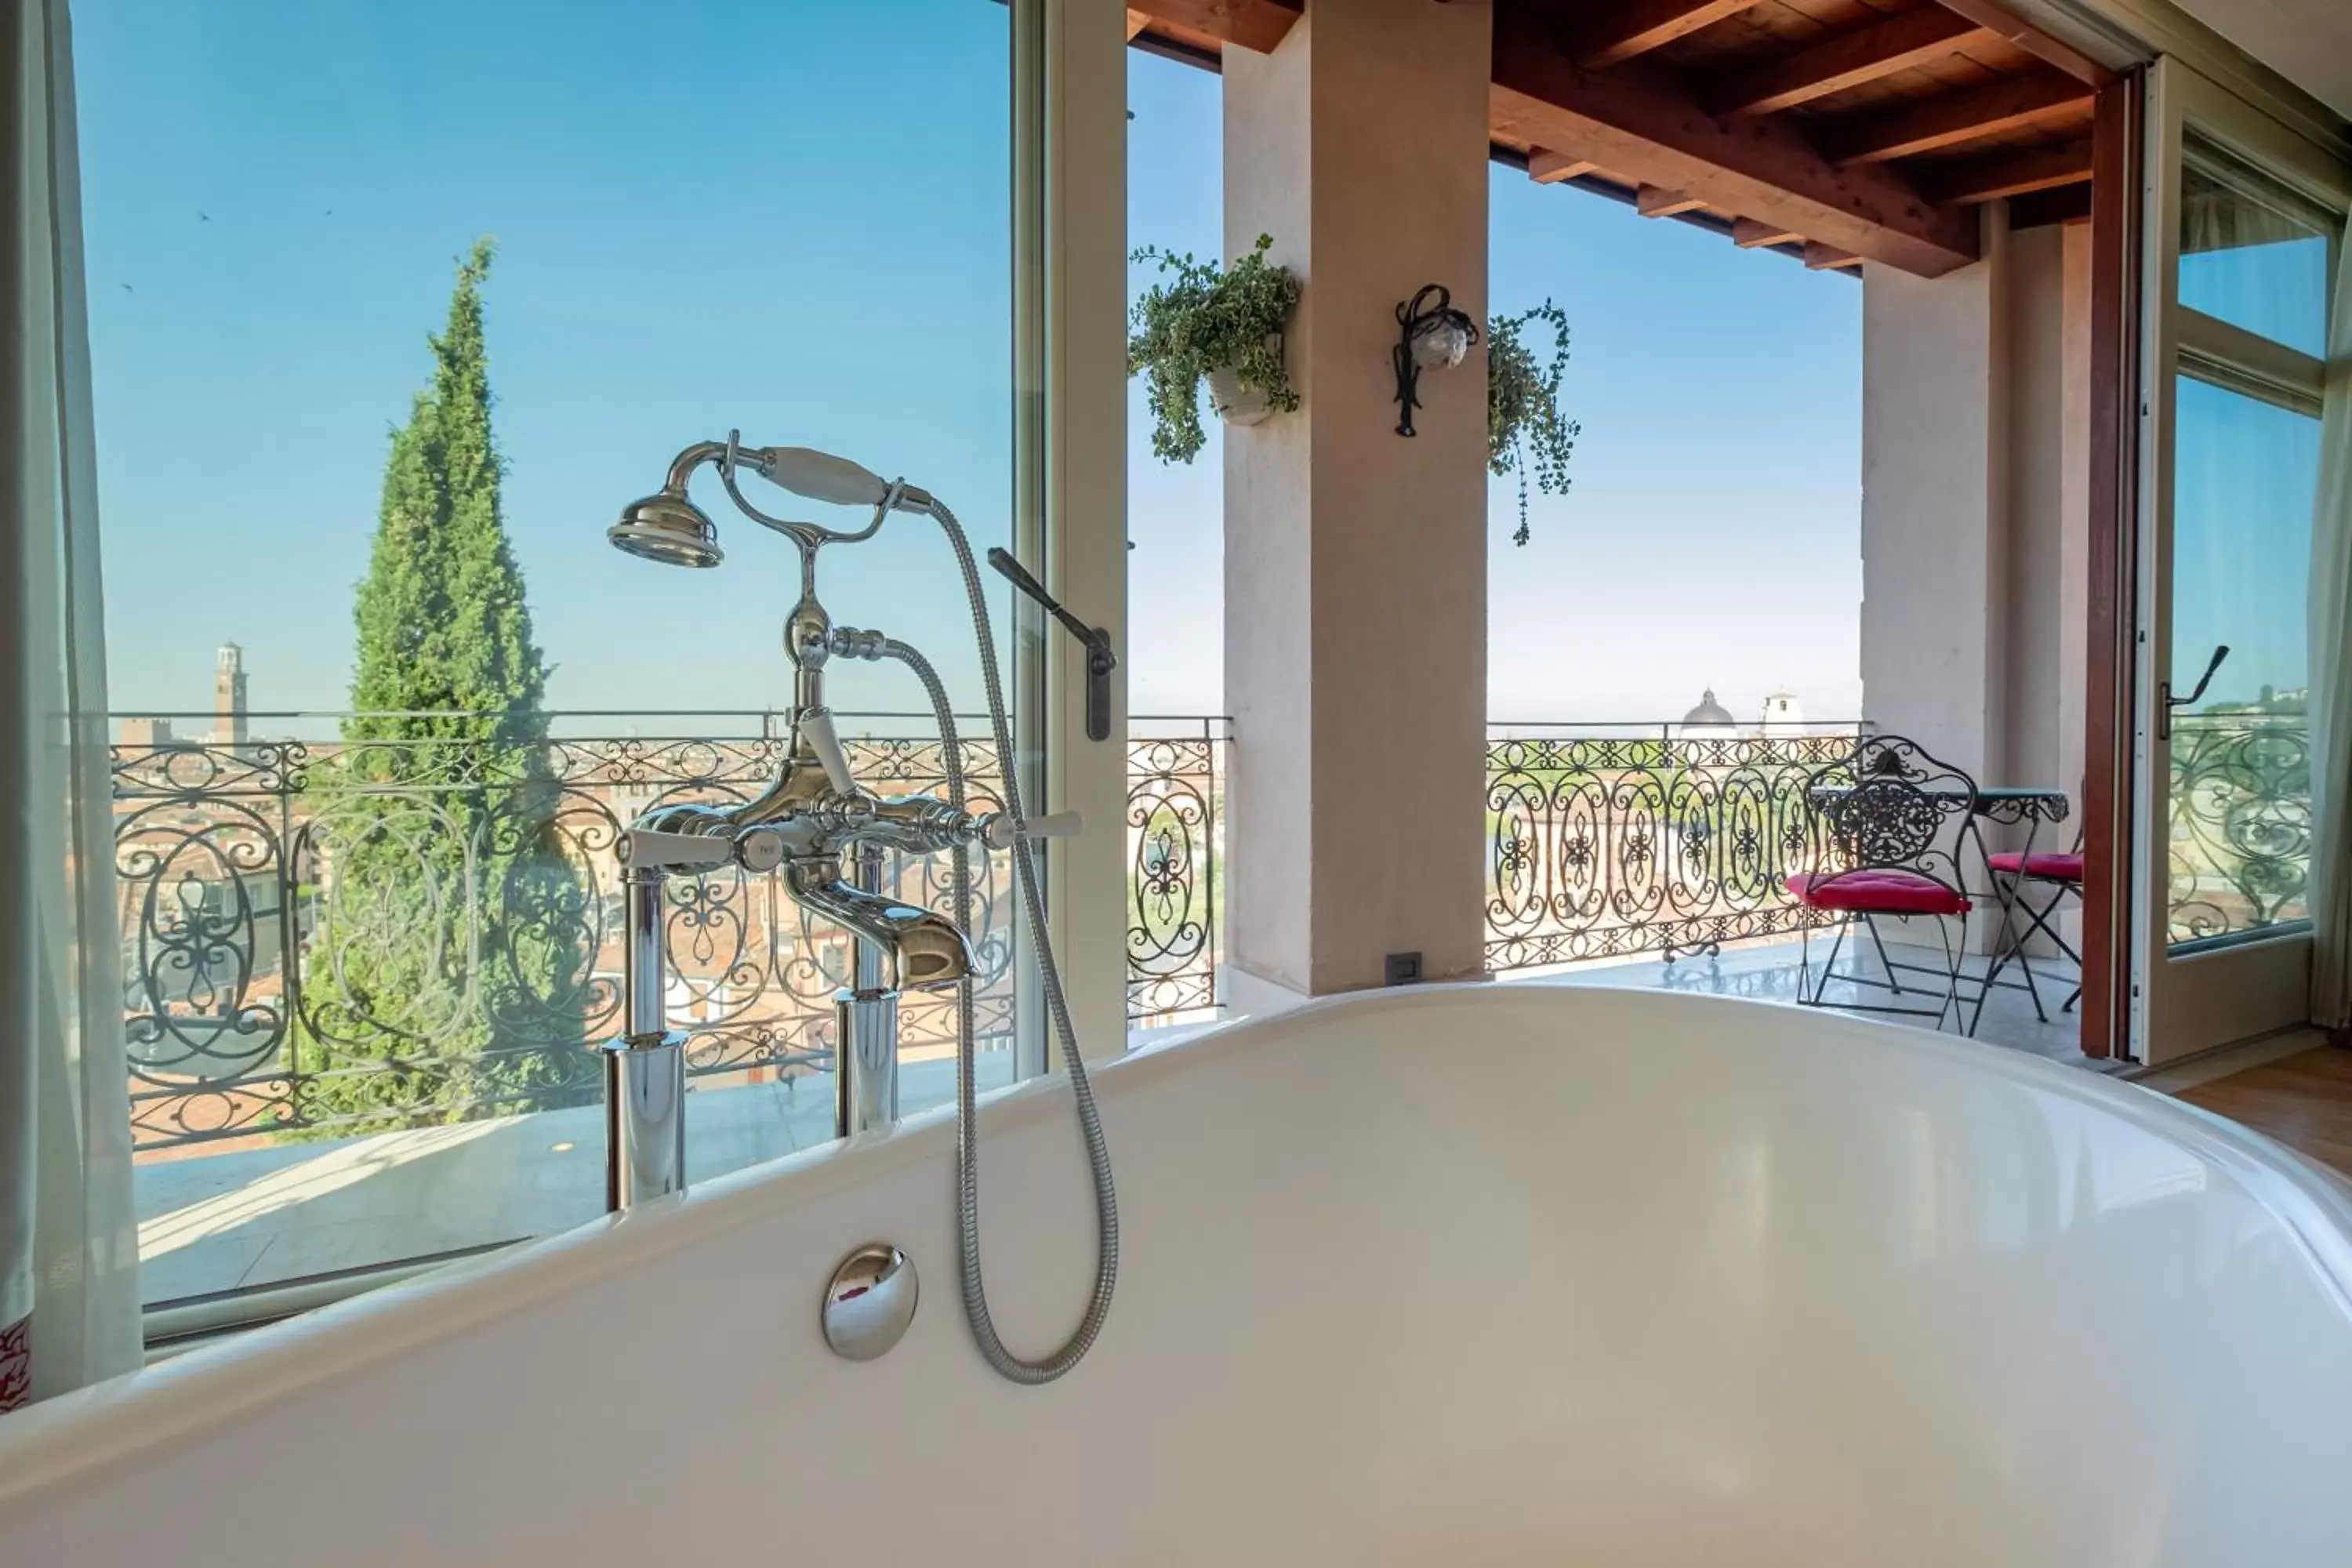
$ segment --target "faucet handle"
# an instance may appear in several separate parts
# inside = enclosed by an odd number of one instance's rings
[[[806,742],[820,764],[833,791],[844,795],[855,795],[856,785],[829,710],[819,706],[801,708],[796,720],[801,739]]]
[[[1083,814],[1070,811],[1026,818],[1022,824],[1022,837],[1031,839],[1078,837],[1083,828]],[[994,813],[987,818],[981,837],[990,848],[1008,849],[1015,839],[1014,821],[1007,813]]]
[[[724,864],[734,857],[735,842],[725,837],[680,834],[631,827],[624,832],[617,847],[622,861],[632,868],[662,869],[713,867]]]

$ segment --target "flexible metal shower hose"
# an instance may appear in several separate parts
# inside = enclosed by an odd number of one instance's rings
[[[1041,1384],[1062,1376],[1087,1353],[1107,1318],[1115,1288],[1118,1250],[1117,1200],[1108,1148],[1059,979],[1019,794],[1018,771],[982,584],[967,538],[949,509],[934,500],[932,508],[956,554],[968,594],[1003,779],[1004,810],[1014,829],[1010,853],[1036,958],[1042,988],[1066,1065],[1094,1188],[1097,1219],[1097,1265],[1092,1294],[1077,1327],[1061,1347],[1040,1360],[1023,1360],[1005,1348],[993,1325],[983,1282],[979,1217],[975,1073],[974,984],[969,976],[958,984],[957,1214],[962,1295],[967,1321],[982,1356],[1000,1375],[1024,1384]],[[918,650],[890,638],[882,652],[909,667],[927,690],[940,726],[950,805],[962,811],[965,795],[959,737],[948,695],[935,669]],[[957,926],[969,932],[971,923],[969,850],[961,845],[950,851],[951,893]]]

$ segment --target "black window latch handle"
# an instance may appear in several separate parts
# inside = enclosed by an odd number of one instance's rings
[[[2174,696],[2169,681],[2160,683],[2159,691],[2161,706],[2158,717],[2158,740],[2169,740],[2174,709],[2190,705],[2201,700],[2214,675],[2231,651],[2229,645],[2219,645],[2214,648],[2207,665],[2193,689],[2185,696]]]
[[[1007,550],[993,546],[987,552],[988,563],[1061,624],[1087,649],[1086,731],[1089,741],[1105,742],[1110,735],[1111,675],[1118,664],[1107,629],[1091,627],[1062,605]]]

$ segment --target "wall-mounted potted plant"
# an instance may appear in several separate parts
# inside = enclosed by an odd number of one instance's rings
[[[1549,300],[1519,314],[1491,318],[1487,329],[1490,472],[1497,476],[1516,473],[1519,479],[1519,526],[1512,541],[1522,547],[1528,542],[1528,502],[1529,472],[1544,494],[1565,495],[1570,484],[1567,469],[1580,425],[1566,417],[1559,401],[1569,357],[1569,327],[1564,312]],[[1526,329],[1537,323],[1549,327],[1554,336],[1549,358],[1541,361],[1525,341]]]
[[[1266,261],[1272,237],[1261,234],[1253,248],[1224,268],[1150,247],[1133,253],[1134,262],[1156,262],[1164,279],[1147,289],[1132,309],[1129,374],[1146,374],[1155,454],[1164,461],[1191,462],[1206,441],[1199,409],[1199,384],[1208,381],[1213,405],[1229,424],[1254,424],[1274,413],[1294,411],[1300,405],[1283,363],[1283,329],[1298,300],[1300,283],[1287,268]]]

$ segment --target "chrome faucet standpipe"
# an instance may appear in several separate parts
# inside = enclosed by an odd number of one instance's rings
[[[625,1155],[667,1177],[641,1182],[615,1175],[608,1185],[615,1207],[650,1191],[676,1191],[684,1159],[677,1108],[684,1084],[676,1042],[663,1028],[661,872],[672,867],[707,869],[731,859],[752,870],[780,869],[787,896],[858,939],[851,984],[836,994],[836,1132],[845,1136],[889,1124],[897,1116],[897,1005],[903,988],[955,987],[958,1016],[957,1219],[965,1313],[982,1357],[1003,1377],[1027,1384],[1052,1381],[1082,1359],[1104,1325],[1116,1281],[1118,1228],[1108,1153],[1055,965],[1029,839],[1076,831],[1076,817],[1025,819],[984,592],[970,543],[950,510],[927,492],[828,455],[797,447],[746,448],[731,431],[727,441],[692,445],[676,457],[658,492],[628,504],[607,535],[618,549],[659,563],[710,568],[723,560],[715,523],[688,495],[695,472],[714,466],[739,511],[793,542],[801,560],[800,597],[786,618],[783,642],[795,673],[790,744],[777,779],[755,799],[734,805],[672,805],[645,814],[628,834],[631,958],[624,976],[630,1032],[607,1049],[633,1064],[640,1052],[664,1093],[640,1093],[608,1070],[609,1154],[616,1171]],[[1061,1046],[1095,1187],[1098,1254],[1094,1289],[1077,1326],[1056,1351],[1033,1361],[1011,1353],[992,1326],[982,1280],[979,1237],[970,848],[977,844],[1009,851],[1049,1017]],[[968,596],[994,740],[1004,764],[1003,811],[968,813],[954,714],[934,668],[913,647],[876,632],[835,627],[816,592],[816,557],[824,545],[866,541],[896,511],[932,516],[952,547]],[[877,798],[856,784],[824,700],[824,669],[834,656],[904,662],[923,685],[940,726],[948,797]],[[953,921],[882,893],[884,853],[950,855]],[[737,481],[745,469],[804,498],[874,509],[865,528],[849,532],[771,515],[751,505]],[[1097,631],[1104,723],[1108,730],[1108,638]]]
[[[684,837],[631,828],[617,846],[625,868],[624,1034],[602,1044],[606,1113],[606,1197],[608,1209],[615,1211],[684,1189],[684,1034],[667,1029],[665,1010],[667,986],[663,881],[672,868],[707,869],[737,859],[748,867],[773,867],[781,860],[781,840],[769,829],[733,838]]]

